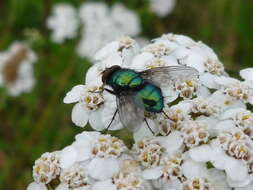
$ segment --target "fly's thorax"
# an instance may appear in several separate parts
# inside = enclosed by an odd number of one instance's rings
[[[115,71],[109,76],[108,81],[108,83],[107,84],[111,86],[116,92],[128,90],[133,90],[137,89],[143,84],[143,80],[139,74],[139,73],[133,70],[129,69],[120,69]]]
[[[149,112],[158,113],[162,112],[164,105],[162,93],[160,88],[150,83],[146,82],[141,86],[143,87],[136,91],[136,96],[135,94],[134,100],[136,104],[142,107],[147,111]]]

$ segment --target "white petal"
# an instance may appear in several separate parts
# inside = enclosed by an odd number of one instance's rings
[[[91,131],[87,132],[89,131],[85,131],[81,133],[76,135],[75,138],[77,141],[83,141],[90,142],[95,138],[99,137],[100,136],[100,132],[92,131]]]
[[[181,110],[185,113],[189,113],[191,111],[192,105],[192,104],[186,101],[181,101],[181,102],[175,105],[171,106],[171,109],[180,110]]]
[[[64,103],[69,104],[67,103],[72,103],[76,102],[80,100],[81,94],[84,90],[85,92],[85,85],[77,85],[73,87],[66,95],[63,100]]]
[[[117,41],[113,41],[115,42],[112,42],[108,44],[100,50],[95,54],[95,60],[101,60],[103,59],[110,54],[118,50],[119,46],[119,42]]]
[[[94,65],[88,69],[87,74],[86,72],[85,83],[87,84],[91,84],[98,85],[98,86],[102,85],[102,80],[99,69],[100,65],[98,64],[96,64]],[[96,82],[95,84],[93,83]]]
[[[74,147],[70,145],[70,146],[65,147],[61,152],[60,155],[60,164],[61,168],[67,168],[74,164],[76,162],[77,158],[77,152]]]
[[[91,127],[97,131],[101,131],[105,129],[107,127],[105,126],[104,125],[102,120],[101,113],[103,108],[99,108],[99,109],[90,113],[89,119],[89,123]]]
[[[96,183],[92,186],[92,190],[114,190],[118,189],[115,187],[117,186],[113,184],[111,179],[107,179],[109,180],[101,181]]]
[[[68,186],[65,184],[60,184],[54,189],[57,190],[69,190]]]
[[[154,55],[152,53],[144,52],[140,54],[136,56],[135,56],[132,62],[131,68],[136,69],[145,69],[145,64],[149,61],[154,58]]]
[[[240,71],[240,76],[244,79],[246,80],[253,81],[253,68],[246,68],[248,69],[244,69]]]
[[[186,176],[188,178],[196,178],[205,176],[207,172],[206,165],[203,163],[198,163],[191,160],[185,160],[182,166],[182,171],[185,177]]]
[[[90,112],[86,107],[81,104],[83,103],[78,103],[73,107],[71,116],[73,123],[77,126],[81,127],[85,127],[88,121],[89,116]]]
[[[232,84],[238,82],[238,80],[233,78],[222,76],[218,77],[216,77],[215,80],[216,83],[220,85],[227,86]]]
[[[208,171],[207,176],[203,176],[205,177],[213,184],[215,189],[220,190],[231,190],[231,189],[228,184],[226,179],[226,175],[225,175],[224,171],[221,171],[214,168],[210,168],[212,169],[208,169]]]
[[[183,139],[180,132],[178,131],[173,131],[171,134],[165,137],[157,137],[158,140],[162,146],[166,149],[167,153],[171,155],[177,152],[178,152],[181,147],[183,143]]]
[[[210,96],[211,93],[210,93],[209,89],[205,86],[201,85],[198,89],[197,92],[197,97],[208,98],[206,97]]]
[[[225,170],[227,174],[227,176],[233,180],[237,180],[240,181],[244,180],[248,175],[248,172],[246,164],[245,164],[241,161],[229,157],[229,159],[226,159],[225,166]]]
[[[246,110],[242,108],[237,108],[233,109],[230,109],[225,112],[221,115],[220,119],[224,120],[225,119],[229,119],[233,118],[236,114],[241,112],[245,112]]]
[[[212,151],[212,155],[210,155],[211,162],[214,166],[215,168],[223,170],[225,169],[225,165],[227,161],[228,158],[229,160],[229,157],[220,149],[222,148],[216,147],[212,149],[213,153]]]
[[[47,190],[46,186],[44,184],[40,184],[33,182],[29,184],[27,188],[27,190]]]
[[[196,120],[204,122],[206,125],[210,136],[212,137],[216,137],[218,134],[218,132],[216,128],[215,127],[219,121],[219,120],[214,117],[210,116],[209,117],[205,116],[199,116]]]
[[[186,58],[184,61],[184,63],[188,64],[186,65],[192,67],[198,70],[200,72],[198,73],[203,73],[205,69],[204,62],[206,61],[204,57],[197,53],[195,53],[191,52]]]
[[[252,182],[246,186],[237,188],[234,189],[236,190],[252,190],[253,188],[253,182]]]
[[[219,86],[215,81],[216,76],[209,73],[202,73],[204,74],[200,75],[200,80],[202,84],[209,88],[214,89],[218,89],[219,87]]]
[[[233,180],[227,176],[227,184],[228,182],[229,186],[234,187],[238,187],[238,188],[240,187],[244,190],[245,186],[248,186],[249,184],[252,180],[250,177],[248,177],[240,181],[238,180]]]
[[[210,157],[212,154],[212,150],[210,146],[208,145],[203,145],[195,148],[193,148],[189,150],[189,154],[192,159],[197,162],[205,162],[209,161],[211,157]]]
[[[163,171],[162,172],[163,168],[164,167],[160,166],[158,167],[152,168],[144,170],[141,175],[142,175],[143,178],[149,180],[153,179],[157,179],[162,175]]]
[[[89,142],[83,143],[85,142],[77,141],[75,142],[71,145],[75,148],[76,152],[76,161],[84,161],[90,159],[92,154],[91,151],[91,146]]]
[[[110,178],[116,173],[119,171],[119,164],[118,160],[111,158],[94,158],[90,163],[88,166],[88,172],[90,176],[96,179],[100,180],[104,180]]]
[[[236,129],[234,122],[235,121],[229,120],[225,120],[220,122],[214,127],[217,132],[218,133],[219,133],[223,131],[230,131]]]
[[[153,136],[153,134],[149,129],[147,126],[144,126],[140,127],[140,129],[133,133],[135,134],[133,134],[135,142],[141,141],[144,137],[148,137]]]
[[[114,65],[119,65],[120,67],[123,63],[123,60],[119,52],[116,52],[112,53],[106,57],[106,58],[102,60],[102,64],[104,65],[104,68],[102,68],[103,70],[107,68],[109,68]]]
[[[179,93],[176,91],[171,87],[166,86],[162,86],[161,89],[163,94],[164,100],[165,103],[169,103],[177,99]]]

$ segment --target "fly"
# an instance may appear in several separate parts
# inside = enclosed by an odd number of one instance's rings
[[[144,116],[146,112],[153,114],[160,113],[164,113],[168,117],[163,110],[164,106],[164,97],[161,88],[163,86],[169,85],[173,85],[173,82],[189,80],[197,76],[198,76],[198,71],[192,67],[184,66],[175,66],[159,67],[150,69],[140,72],[131,69],[125,68],[121,68],[119,65],[115,65],[102,72],[102,80],[103,84],[111,87],[111,89],[103,89],[116,96],[117,108],[109,124],[106,129],[110,129],[109,128],[114,120],[118,112],[120,120],[124,127],[128,128],[132,131],[136,131],[141,123],[145,122],[151,131],[153,134],[153,132]]]

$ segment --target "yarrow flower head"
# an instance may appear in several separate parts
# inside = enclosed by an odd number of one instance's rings
[[[34,181],[36,181],[38,183],[42,183],[46,184],[50,182],[57,177],[60,173],[59,156],[59,152],[54,152],[52,153],[44,153],[39,159],[35,161],[35,164],[33,168],[33,173]]]
[[[181,130],[182,131],[183,139],[184,137],[184,142],[187,147],[192,147],[207,143],[209,137],[208,128],[203,122],[199,121],[187,121],[189,122],[185,122],[184,125]]]
[[[134,39],[124,36],[108,44],[97,52],[94,57],[95,63],[87,72],[85,83],[75,86],[64,98],[64,103],[76,103],[72,111],[72,120],[76,126],[84,127],[88,124],[97,131],[117,130],[126,127],[132,131],[134,140],[130,150],[120,138],[98,132],[89,132],[85,131],[77,135],[73,143],[57,152],[57,159],[51,159],[55,153],[47,153],[46,159],[40,158],[34,165],[34,182],[27,186],[29,190],[37,188],[44,190],[46,186],[58,182],[57,190],[75,190],[79,189],[92,190],[156,190],[232,190],[253,189],[253,142],[252,138],[253,114],[249,109],[252,105],[252,68],[242,70],[240,74],[244,81],[232,78],[225,71],[223,65],[211,48],[200,42],[196,42],[187,36],[171,34],[167,34],[154,40],[148,45],[140,47]],[[147,109],[147,105],[154,105],[157,96],[152,94],[155,90],[150,93],[154,99],[143,99],[144,104],[140,103],[139,93],[136,89],[136,96],[125,94],[126,90],[117,91],[107,77],[118,69],[124,69],[137,75],[131,82],[135,85],[142,80],[153,87],[157,87],[162,95],[160,100],[162,109],[156,113]],[[129,75],[123,80],[119,80],[120,84],[129,79]],[[99,14],[105,14],[103,5]],[[117,75],[113,80],[119,79]]]
[[[47,20],[47,27],[52,30],[53,30],[52,37],[53,42],[62,43],[67,39],[75,38],[77,34],[77,30],[79,26],[79,22],[75,8],[70,5],[62,3],[63,4],[57,4],[53,9],[53,13]]]
[[[14,42],[7,51],[1,52],[0,55],[0,86],[5,86],[11,96],[17,96],[24,92],[30,92],[33,87],[35,83],[35,79],[33,75],[33,64],[36,62],[37,58],[35,54],[25,43],[19,42]]]
[[[80,188],[83,187],[87,188],[89,187],[88,182],[88,177],[87,172],[84,166],[83,166],[79,164],[74,164],[69,168],[62,170],[60,177],[61,185],[65,185],[66,186],[70,189]]]

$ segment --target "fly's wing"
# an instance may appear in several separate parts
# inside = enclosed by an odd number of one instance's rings
[[[146,80],[158,86],[164,86],[171,85],[175,83],[179,83],[184,81],[193,79],[198,77],[199,74],[197,70],[191,67],[185,66],[169,66],[165,67],[159,67],[150,69],[140,72],[141,77]]]
[[[138,130],[140,126],[144,121],[144,109],[143,109],[139,106],[135,105],[134,101],[133,103],[133,98],[134,94],[130,93],[128,94],[117,97],[117,105],[119,113],[119,117],[124,127],[125,127],[134,132]]]

